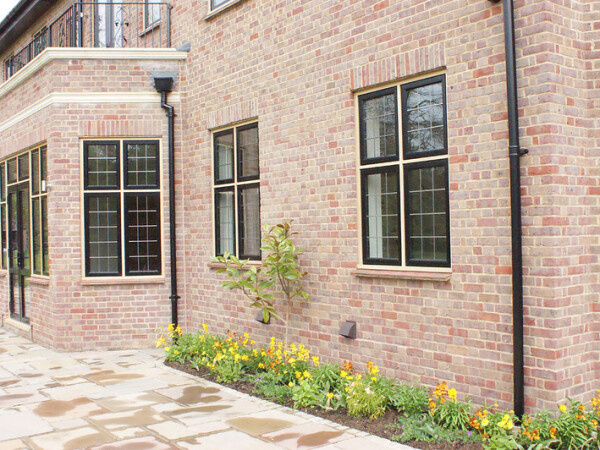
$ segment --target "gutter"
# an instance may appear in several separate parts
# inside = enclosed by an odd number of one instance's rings
[[[174,81],[174,76],[166,76],[156,75],[154,78],[154,86],[161,95],[161,107],[166,110],[166,115],[168,119],[168,157],[169,179],[169,213],[170,247],[171,289],[170,297],[171,305],[171,322],[175,328],[178,326],[178,301],[180,297],[177,292],[177,264],[176,241],[176,230],[175,185],[174,152],[174,121],[175,115],[173,106],[167,103],[167,93],[171,91]]]
[[[505,43],[508,115],[510,177],[511,217],[512,282],[513,342],[514,412],[520,418],[524,413],[524,348],[523,337],[524,333],[523,324],[523,272],[522,249],[522,223],[520,165],[520,157],[528,153],[528,149],[521,149],[519,141],[519,128],[515,42],[514,11],[513,0],[502,0],[503,8]],[[496,3],[501,0],[489,0]]]

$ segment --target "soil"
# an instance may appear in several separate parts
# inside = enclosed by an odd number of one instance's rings
[[[398,435],[399,431],[394,425],[398,416],[401,414],[396,411],[388,411],[382,416],[375,420],[371,420],[365,417],[352,417],[347,415],[345,410],[331,411],[325,410],[318,408],[301,408],[300,410],[309,414],[327,419],[333,422],[356,429],[391,440],[393,436]],[[219,384],[256,397],[265,399],[271,401],[275,400],[254,393],[254,384],[244,381],[239,381],[230,383],[224,382],[217,382],[215,377],[208,369],[204,368],[197,370],[193,368],[188,364],[184,364],[175,362],[165,362],[165,365],[187,373]],[[444,442],[429,443],[414,441],[410,441],[404,444],[418,449],[429,450],[483,450],[482,444],[477,443],[454,443]],[[290,407],[294,404],[289,400],[284,405]]]

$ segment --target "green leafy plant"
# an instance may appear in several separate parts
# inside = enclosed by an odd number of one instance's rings
[[[273,372],[263,372],[251,378],[255,385],[254,393],[258,394],[270,399],[283,403],[291,397],[291,387],[286,384],[282,384],[283,377]]]
[[[347,392],[346,404],[348,415],[358,417],[367,416],[372,420],[380,416],[385,412],[386,406],[385,397],[379,392],[373,389],[369,382],[363,378],[359,373],[346,385],[346,394]]]
[[[304,299],[310,299],[309,294],[303,290],[303,281],[308,272],[302,272],[299,265],[298,258],[304,251],[297,248],[293,242],[293,237],[297,236],[298,232],[292,232],[291,227],[291,222],[284,222],[271,227],[265,227],[265,233],[261,250],[268,253],[263,265],[269,276],[276,280],[285,297],[286,304],[285,317],[284,321],[285,325],[285,340],[286,346],[288,341],[288,330],[289,318],[292,302],[295,298],[300,297]]]
[[[393,386],[388,401],[393,407],[408,414],[418,414],[426,412],[428,409],[428,393],[425,387],[417,385],[403,384]]]
[[[323,402],[323,394],[318,389],[315,383],[308,379],[306,379],[297,384],[292,387],[292,398],[294,402],[294,408],[308,407],[317,406]]]
[[[561,405],[558,407],[561,413],[555,422],[556,431],[555,435],[559,442],[559,448],[569,449],[592,448],[598,448],[597,445],[592,447],[594,439],[592,433],[597,427],[597,423],[594,414],[587,409],[584,404],[568,399],[569,405]]]
[[[450,430],[437,424],[429,414],[416,414],[400,417],[395,425],[402,432],[391,439],[393,440],[405,443],[410,441],[431,442],[444,441],[452,443],[458,443],[478,442],[481,440],[479,435],[473,432],[460,430]]]
[[[430,400],[430,414],[434,421],[445,428],[467,431],[470,421],[470,411],[471,407],[469,401],[461,402],[457,400],[457,393],[455,389],[447,390],[447,384],[443,382],[435,388],[433,395],[433,399]]]
[[[218,273],[226,273],[230,280],[222,282],[223,286],[229,289],[240,290],[250,301],[250,306],[261,309],[266,323],[272,315],[283,321],[285,326],[285,340],[286,346],[288,341],[288,328],[290,311],[293,300],[298,297],[309,299],[309,294],[303,290],[303,281],[307,273],[300,270],[298,258],[304,251],[295,246],[293,239],[298,233],[291,231],[291,222],[285,222],[271,227],[265,226],[261,250],[267,254],[260,266],[251,265],[248,260],[241,260],[227,252],[213,259],[214,262],[225,264],[225,268],[219,269]],[[274,296],[271,288],[277,285],[285,297],[285,319],[279,316],[274,306]]]

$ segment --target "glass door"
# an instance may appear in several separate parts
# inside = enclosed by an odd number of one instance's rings
[[[8,196],[7,200],[8,212],[8,259],[10,300],[10,312],[12,318],[28,323],[27,312],[27,297],[29,293],[29,277],[31,273],[30,244],[29,186],[29,182],[23,182],[8,187]]]
[[[123,42],[124,12],[121,0],[104,0],[95,3],[94,14],[94,25],[95,47],[124,47]]]

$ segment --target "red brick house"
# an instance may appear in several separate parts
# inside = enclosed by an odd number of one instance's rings
[[[260,259],[259,226],[294,219],[311,299],[293,307],[292,336],[326,359],[362,363],[372,359],[391,376],[432,385],[444,379],[477,402],[492,401],[519,407],[522,374],[526,409],[549,406],[564,397],[585,398],[598,386],[599,366],[600,108],[600,0],[527,2],[457,1],[348,1],[172,0],[171,4],[121,1],[21,0],[0,26],[0,50],[3,72],[0,94],[1,257],[0,294],[3,323],[61,350],[150,346],[156,328],[175,318],[186,331],[207,323],[214,331],[248,331],[258,340],[283,333],[280,324],[260,325],[238,296],[223,289],[210,257],[228,251],[245,258]],[[356,340],[338,335],[344,321],[356,321]],[[511,53],[511,16],[514,10],[515,58]],[[518,89],[511,88],[513,60]]]

